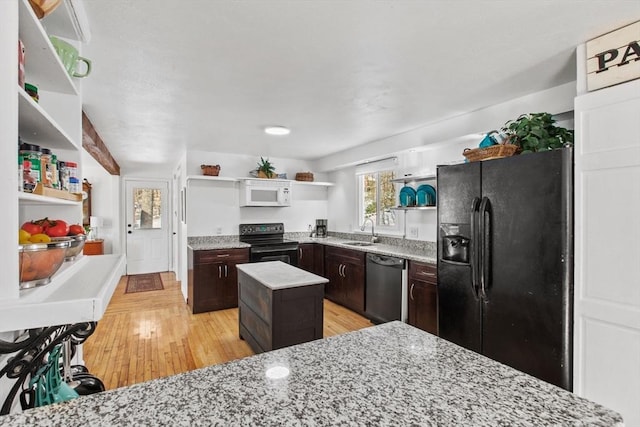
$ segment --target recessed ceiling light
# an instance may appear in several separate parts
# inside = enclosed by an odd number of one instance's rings
[[[276,135],[278,136],[287,135],[290,133],[290,129],[286,127],[282,126],[269,126],[264,129],[265,133],[269,134],[270,135]]]

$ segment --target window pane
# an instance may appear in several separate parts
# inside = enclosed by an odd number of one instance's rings
[[[395,178],[395,172],[390,171],[379,172],[380,192],[380,198],[379,202],[380,210],[380,220],[377,225],[394,226],[396,225],[396,212],[392,208],[396,206],[396,190],[395,185],[391,180]]]
[[[376,223],[377,203],[377,185],[376,174],[367,174],[363,176],[364,214],[365,218],[369,217]]]
[[[143,188],[134,188],[133,192],[134,202],[134,229],[161,229],[161,189]]]

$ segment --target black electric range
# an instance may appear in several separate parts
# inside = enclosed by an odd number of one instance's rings
[[[298,242],[290,240],[284,239],[284,227],[283,223],[263,223],[259,224],[239,224],[239,241],[250,244],[250,261],[255,262],[274,261],[278,260],[296,266],[298,262]]]

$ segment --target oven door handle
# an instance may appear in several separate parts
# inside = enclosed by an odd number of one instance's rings
[[[251,253],[257,254],[268,253],[280,252],[297,251],[298,247],[296,246],[291,246],[287,247],[267,248],[256,248],[252,247],[251,249]]]

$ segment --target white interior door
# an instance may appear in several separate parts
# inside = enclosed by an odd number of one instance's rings
[[[146,180],[126,180],[126,199],[125,203],[126,215],[126,240],[127,274],[139,274],[155,272],[169,271],[169,252],[171,225],[168,215],[170,202],[168,188],[168,181]]]
[[[640,244],[640,132],[640,80],[596,91],[576,98],[575,106],[576,132],[575,167],[575,340],[574,389],[576,393],[620,412],[626,426],[640,426]]]

